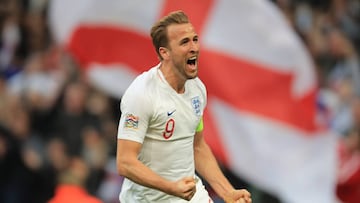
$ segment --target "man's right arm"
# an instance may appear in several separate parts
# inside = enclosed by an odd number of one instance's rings
[[[137,159],[139,153],[142,145],[138,142],[122,139],[117,139],[117,154],[116,158],[117,164],[117,168],[119,175],[123,176],[129,179],[138,184],[142,185],[146,187],[153,188],[178,197],[189,200],[193,197],[192,191],[195,190],[195,182],[193,178],[189,177],[183,178],[178,181],[174,182],[169,181],[163,178],[154,172]]]

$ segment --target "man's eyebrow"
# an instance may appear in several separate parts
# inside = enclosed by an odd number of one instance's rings
[[[187,37],[185,38],[184,38],[180,40],[180,44],[182,44],[191,40],[189,39],[191,38]]]
[[[186,37],[180,40],[180,44],[187,42],[194,39],[198,39],[199,38],[198,35],[193,36],[190,40],[190,37]]]

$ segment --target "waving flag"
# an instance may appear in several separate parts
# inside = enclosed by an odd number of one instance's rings
[[[283,202],[300,203],[306,202],[327,203],[334,202],[335,175],[336,167],[335,138],[318,125],[315,102],[317,87],[314,66],[306,49],[275,5],[266,0],[205,0],[193,1],[159,0],[155,1],[133,0],[52,0],[50,10],[51,28],[57,42],[67,48],[79,62],[92,83],[115,97],[120,97],[134,77],[139,73],[158,63],[156,55],[149,36],[149,30],[153,23],[162,16],[173,10],[185,10],[200,36],[201,48],[199,75],[208,88],[209,99],[205,117],[205,135],[217,158],[235,173],[255,185],[279,197]]]

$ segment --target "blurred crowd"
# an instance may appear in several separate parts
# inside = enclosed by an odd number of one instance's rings
[[[338,183],[336,189],[336,194],[340,202],[353,203],[360,202],[360,63],[359,59],[360,47],[360,1],[356,0],[331,0],[327,1],[319,0],[274,0],[286,16],[289,22],[305,44],[314,61],[318,77],[319,85],[319,91],[317,103],[319,112],[319,121],[334,131],[339,140],[338,147],[339,162],[338,175]]]
[[[117,125],[120,114],[118,98],[113,98],[89,84],[71,55],[54,43],[47,22],[48,0],[1,0],[0,5],[0,179],[0,203],[39,203],[49,201],[60,190],[59,186],[75,184],[84,189],[84,193],[106,203],[117,203],[122,179],[117,175],[115,160]],[[320,122],[334,130],[339,137],[339,182],[336,193],[340,201],[351,203],[360,202],[360,54],[360,0],[272,0],[282,11],[313,57],[319,81],[318,108]],[[259,192],[254,202],[278,202],[275,197]]]
[[[0,202],[5,203],[37,203],[46,202],[54,195],[58,185],[75,184],[81,186],[90,194],[96,196],[106,202],[118,202],[118,192],[120,191],[121,177],[117,176],[115,160],[117,125],[119,114],[119,100],[110,97],[88,84],[70,55],[54,44],[47,23],[47,1],[37,0],[3,0],[0,5],[1,26],[0,57],[0,182]]]

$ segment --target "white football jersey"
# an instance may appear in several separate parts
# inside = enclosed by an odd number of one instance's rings
[[[118,139],[125,139],[142,143],[142,148],[138,157],[140,161],[156,173],[168,180],[175,181],[187,176],[195,176],[194,155],[193,147],[194,135],[203,115],[203,112],[207,102],[206,89],[204,85],[199,78],[187,80],[185,84],[185,92],[179,95],[167,82],[159,69],[160,64],[138,76],[129,87],[122,98],[121,105],[121,116],[118,129]],[[176,197],[172,196],[157,190],[145,187],[135,183],[125,178],[120,196],[120,201],[127,202],[164,202],[168,203],[173,202],[189,202]],[[201,181],[198,181],[199,187],[203,188]]]

